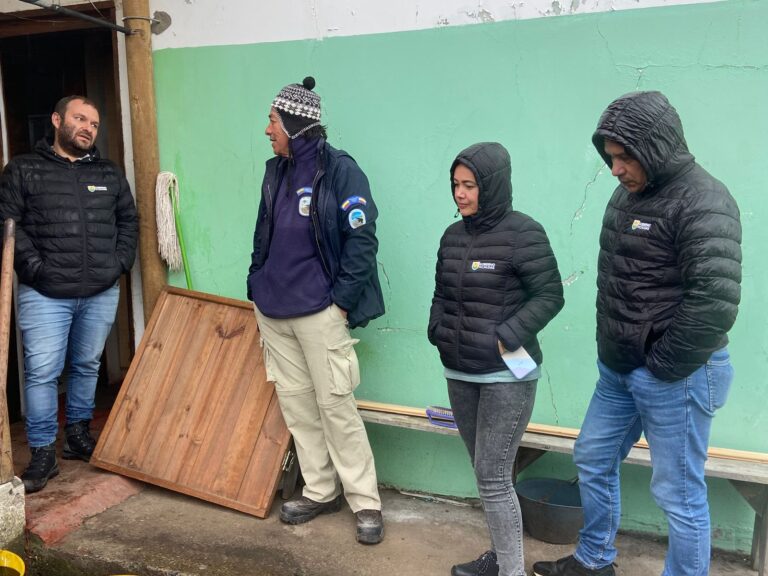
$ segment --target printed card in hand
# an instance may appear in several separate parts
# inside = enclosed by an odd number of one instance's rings
[[[513,375],[517,378],[523,378],[536,368],[536,363],[530,356],[524,348],[520,347],[514,351],[506,351],[502,354],[502,358]]]

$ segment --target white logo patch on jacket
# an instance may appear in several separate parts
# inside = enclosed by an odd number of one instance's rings
[[[473,261],[470,268],[474,271],[481,270],[495,270],[495,263],[489,262]]]
[[[352,229],[358,228],[366,224],[367,221],[365,213],[361,208],[357,208],[352,210],[349,214],[348,219],[350,225]]]
[[[632,223],[631,228],[633,231],[636,230],[649,231],[651,228],[651,223],[643,222],[638,219],[635,219]]]
[[[296,194],[299,196],[298,207],[298,211],[301,216],[306,217],[310,217],[310,208],[312,196],[312,187],[303,187],[296,190]]]

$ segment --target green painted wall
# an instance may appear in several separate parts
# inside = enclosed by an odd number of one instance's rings
[[[540,338],[546,356],[533,421],[579,427],[596,379],[594,333],[595,266],[600,218],[615,183],[589,141],[601,111],[613,98],[636,89],[661,89],[681,113],[690,147],[702,164],[728,185],[742,208],[745,254],[742,310],[730,344],[737,375],[728,405],[717,415],[712,445],[768,452],[765,399],[768,364],[768,274],[763,253],[768,244],[766,182],[768,75],[768,1],[731,1],[718,3],[489,24],[411,32],[267,44],[164,50],[154,53],[162,168],[180,176],[182,217],[195,289],[243,299],[264,160],[271,154],[264,130],[270,102],[279,88],[310,73],[316,77],[332,144],[350,150],[368,175],[379,207],[380,271],[389,313],[357,334],[364,378],[357,397],[415,406],[448,402],[440,364],[425,335],[438,239],[455,214],[448,184],[448,168],[457,151],[476,141],[498,140],[511,151],[515,207],[540,220],[550,235],[565,282],[566,307]],[[475,494],[473,478],[463,447],[456,438],[370,426],[381,482],[411,489],[466,496]],[[710,482],[716,546],[748,551],[753,514],[726,482]],[[663,532],[664,520],[647,494],[648,470],[628,466],[624,472],[624,528]],[[569,460],[549,454],[534,471],[568,477],[574,473]],[[183,275],[173,275],[173,284],[184,285]]]

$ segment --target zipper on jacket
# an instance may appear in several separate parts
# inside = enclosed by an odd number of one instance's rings
[[[456,337],[456,367],[460,366],[460,355],[459,351],[461,330],[463,315],[463,281],[470,253],[477,235],[471,233],[470,238],[470,242],[466,249],[459,274],[458,285],[458,302]]]
[[[267,184],[267,201],[266,208],[265,217],[267,229],[267,235],[268,241],[267,246],[271,245],[272,230],[273,199],[272,197],[270,184]]]
[[[76,166],[76,162],[69,162],[69,168],[73,177],[74,190],[76,195],[82,231],[82,260],[81,264],[83,273],[81,281],[81,289],[87,290],[88,284],[88,275],[89,267],[87,262],[88,256],[88,245],[86,220],[83,207],[82,195],[78,181]]]
[[[319,223],[320,219],[318,214],[316,198],[319,200],[319,190],[316,186],[325,173],[324,169],[320,168],[313,179],[312,190],[313,191],[310,202],[310,211],[312,215],[313,231],[318,251],[319,258],[328,277],[332,282],[333,279],[323,251],[322,240],[320,233],[320,227]]]
[[[264,254],[263,261],[266,260],[271,244],[274,226],[273,225],[273,219],[274,199],[271,190],[271,184],[267,182],[266,199],[265,223],[267,227],[266,235],[267,237],[266,254]],[[279,161],[275,168],[275,179],[273,180],[277,185],[276,195],[279,192],[280,184],[282,180],[280,173],[281,167]]]

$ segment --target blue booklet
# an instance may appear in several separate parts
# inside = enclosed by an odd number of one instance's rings
[[[502,358],[513,375],[519,379],[524,377],[536,368],[537,364],[530,356],[524,348],[521,347],[514,351],[506,351],[502,354]]]

